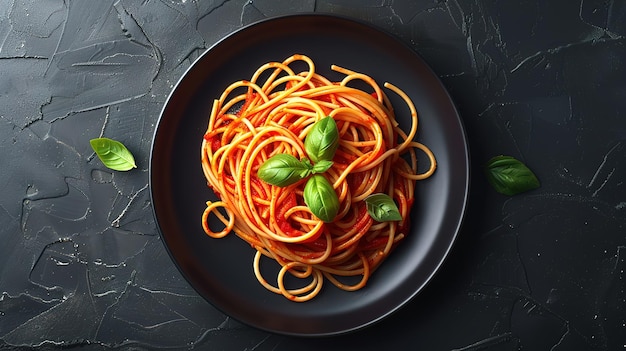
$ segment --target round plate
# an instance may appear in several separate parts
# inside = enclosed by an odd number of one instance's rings
[[[174,262],[191,285],[208,301],[226,314],[244,323],[264,330],[282,334],[306,336],[334,335],[358,329],[378,321],[404,305],[423,288],[442,264],[454,241],[462,221],[468,194],[469,172],[468,152],[462,123],[448,94],[437,77],[418,55],[395,38],[367,24],[334,16],[307,14],[268,19],[242,28],[217,43],[196,60],[175,87],[162,112],[153,140],[150,164],[150,187],[155,217],[163,240]],[[281,61],[295,53],[306,54],[314,60],[318,72],[337,81],[342,76],[330,70],[330,65],[335,64],[371,75],[379,84],[388,81],[403,89],[413,100],[420,116],[418,139],[432,149],[438,161],[438,168],[431,178],[417,183],[411,232],[373,275],[365,288],[355,292],[343,292],[327,282],[319,295],[309,302],[297,303],[268,291],[257,282],[252,269],[254,249],[234,235],[221,239],[212,239],[205,235],[201,226],[201,217],[207,200],[216,198],[208,188],[200,165],[200,147],[213,100],[233,81],[250,78],[257,67],[269,61]],[[392,92],[388,92],[401,125],[409,121],[408,110]]]

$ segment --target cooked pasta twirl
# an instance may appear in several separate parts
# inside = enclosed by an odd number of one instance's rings
[[[405,132],[398,126],[393,109],[385,92],[370,76],[333,65],[331,69],[345,76],[341,81],[334,82],[316,72],[314,63],[309,57],[295,54],[282,62],[270,62],[260,66],[250,79],[233,82],[214,102],[202,143],[201,162],[208,185],[218,197],[219,201],[209,201],[202,217],[203,228],[210,237],[221,238],[233,232],[257,250],[251,265],[255,276],[264,287],[293,301],[307,301],[316,296],[326,280],[343,290],[354,291],[364,287],[373,271],[408,233],[410,228],[409,214],[413,203],[415,182],[430,177],[436,169],[435,157],[428,147],[414,140],[418,129],[418,114],[410,98],[400,89],[389,83],[382,85],[401,97],[406,104],[405,113],[410,114],[411,127]],[[319,174],[332,186],[339,203],[334,219],[324,222],[313,213],[303,197],[306,177],[284,186],[271,185],[258,177],[259,168],[272,156],[286,154],[310,162],[305,147],[305,140],[315,122],[329,116],[335,121],[339,139],[329,167]],[[385,194],[394,201],[402,220],[376,222],[368,212],[366,199],[373,194]],[[277,277],[265,277],[262,273],[263,256],[281,265]],[[423,172],[418,172],[417,150],[427,155],[429,163]],[[216,216],[224,225],[224,229],[217,232],[208,227],[209,216]],[[287,276],[296,277],[303,284],[294,287],[287,283]],[[308,68],[296,72],[292,67],[304,64]]]

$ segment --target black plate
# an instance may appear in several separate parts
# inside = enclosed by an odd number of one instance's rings
[[[283,334],[315,336],[345,333],[374,323],[401,307],[417,294],[433,276],[443,262],[455,239],[463,218],[468,193],[469,173],[468,152],[462,123],[448,94],[437,77],[419,56],[398,40],[366,24],[333,16],[307,14],[276,18],[255,23],[232,33],[205,52],[189,69],[178,83],[164,107],[153,140],[150,167],[150,185],[155,217],[164,242],[173,260],[189,283],[209,302],[233,318],[260,329]],[[255,279],[252,269],[253,250],[234,235],[218,240],[207,237],[202,230],[200,218],[208,198],[216,199],[207,186],[200,166],[200,146],[213,99],[231,82],[249,78],[259,65],[269,61],[281,61],[294,53],[306,54],[316,62],[317,71],[331,78],[341,78],[329,68],[332,63],[369,74],[381,84],[386,80],[405,90],[416,104],[420,117],[418,140],[428,145],[438,158],[438,169],[433,177],[417,183],[412,232],[375,273],[364,289],[356,292],[343,292],[328,283],[314,300],[304,303],[295,303],[264,289]],[[408,116],[400,101],[389,91],[400,121],[408,124]]]

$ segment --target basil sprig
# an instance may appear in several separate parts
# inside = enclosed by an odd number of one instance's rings
[[[339,144],[339,135],[336,123],[332,117],[328,116],[316,122],[309,131],[304,141],[306,154],[313,162],[306,158],[299,160],[294,156],[289,154],[282,154],[274,155],[263,163],[256,174],[260,179],[272,185],[283,187],[293,184],[310,176],[305,185],[303,196],[305,202],[313,214],[325,222],[331,222],[337,214],[339,209],[339,202],[337,194],[328,180],[320,174],[326,172],[333,164],[332,160]]]
[[[335,121],[332,117],[328,116],[321,119],[312,126],[305,139],[304,144],[305,150],[310,159],[315,163],[325,160],[329,161],[332,160],[339,145],[339,132]]]
[[[120,142],[109,138],[101,137],[101,138],[90,139],[90,145],[105,166],[111,169],[119,171],[127,171],[137,167],[132,153]]]
[[[402,220],[402,217],[397,206],[394,201],[389,195],[382,193],[377,193],[369,196],[365,199],[367,210],[371,217],[375,220],[379,222],[398,221]]]
[[[499,155],[489,160],[487,164],[486,171],[487,179],[496,191],[502,194],[511,196],[540,187],[540,182],[532,171],[520,161],[511,156]]]
[[[332,222],[339,210],[340,205],[339,202],[338,197],[332,185],[323,175],[317,174],[309,178],[304,188],[303,195],[305,203],[313,213],[320,219],[325,222]]]

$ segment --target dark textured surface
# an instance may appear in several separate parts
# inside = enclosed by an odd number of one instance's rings
[[[620,350],[626,346],[626,188],[626,5],[621,1],[580,0],[570,1],[385,1],[278,1],[106,0],[80,1],[0,0],[0,225],[0,347],[31,347],[35,349],[107,349],[315,350],[372,349],[481,350]],[[398,36],[425,58],[452,94],[466,126],[471,152],[472,186],[467,218],[451,255],[431,284],[406,307],[370,329],[336,338],[306,339],[278,336],[251,329],[219,313],[196,294],[178,272],[157,235],[148,189],[148,162],[151,140],[160,110],[177,80],[201,52],[235,29],[264,17],[311,11],[334,13],[366,20]],[[537,173],[543,187],[515,197],[498,196],[486,183],[481,170],[487,160],[496,154],[508,154],[523,160]],[[137,157],[138,169],[127,173],[106,171],[91,151],[88,139],[102,135],[123,141]]]

